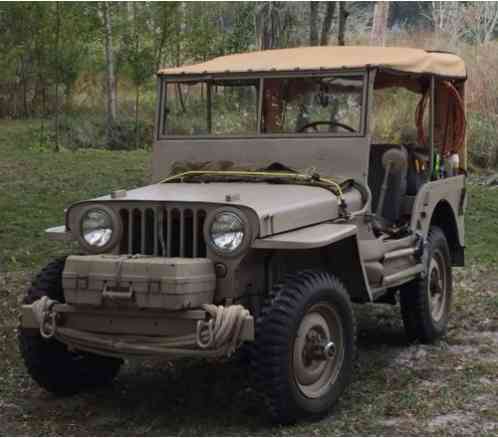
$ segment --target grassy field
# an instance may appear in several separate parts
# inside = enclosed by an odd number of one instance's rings
[[[128,362],[116,382],[108,388],[66,399],[58,399],[42,390],[30,380],[19,359],[15,337],[19,300],[33,273],[53,255],[68,250],[59,244],[50,243],[44,239],[44,228],[63,223],[63,209],[71,202],[106,193],[112,189],[136,186],[147,180],[149,153],[145,151],[128,152],[86,151],[53,153],[35,143],[29,133],[39,127],[39,122],[0,122],[0,435],[378,435],[498,435],[498,190],[473,184],[469,186],[471,196],[467,216],[467,267],[455,271],[455,300],[447,338],[434,346],[407,345],[397,306],[365,306],[356,308],[359,321],[359,356],[355,368],[353,384],[328,417],[317,423],[304,423],[290,427],[271,427],[268,414],[258,395],[253,391],[248,371],[232,362],[220,364],[191,361],[175,364],[168,362]]]

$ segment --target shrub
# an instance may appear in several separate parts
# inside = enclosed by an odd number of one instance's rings
[[[105,133],[102,118],[97,115],[85,113],[74,113],[72,114],[66,114],[61,117],[59,123],[60,136],[60,141],[63,146],[70,149],[93,148],[105,147]]]
[[[133,119],[126,118],[117,121],[112,128],[110,137],[107,142],[107,147],[112,150],[130,150],[145,147],[151,143],[153,130],[153,122],[149,121],[139,120],[137,125]],[[137,129],[138,131],[138,139],[137,136]]]
[[[477,166],[487,168],[496,168],[498,164],[498,140],[497,136],[498,130],[498,115],[492,114],[487,114],[475,112],[470,112],[467,116],[467,135],[468,151],[471,162]]]
[[[153,120],[139,120],[137,125],[138,131],[138,143],[137,141],[135,120],[129,117],[123,117],[116,121],[108,139],[106,125],[105,114],[99,113],[77,112],[79,113],[67,113],[59,117],[59,145],[70,150],[94,148],[117,150],[132,150],[137,148],[147,148],[152,142]],[[36,146],[51,149],[55,146],[55,119],[53,118],[44,123],[43,131],[40,127],[35,134]]]

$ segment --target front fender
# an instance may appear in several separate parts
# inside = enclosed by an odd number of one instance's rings
[[[353,301],[368,302],[372,301],[372,295],[367,278],[365,269],[359,253],[358,234],[358,229],[356,225],[344,224],[323,223],[316,225],[276,235],[262,239],[256,239],[253,243],[252,248],[257,249],[284,251],[316,250],[320,252],[324,269],[332,273],[341,279],[347,288]]]
[[[293,231],[283,233],[261,239],[257,239],[252,243],[252,248],[259,249],[278,249],[283,250],[310,249],[324,247],[345,238],[353,236],[357,234],[357,228],[355,225],[345,224],[322,223],[320,224]]]

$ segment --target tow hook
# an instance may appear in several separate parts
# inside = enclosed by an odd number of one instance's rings
[[[59,302],[50,299],[45,296],[34,302],[32,306],[35,317],[39,325],[40,334],[43,338],[47,339],[51,339],[55,335],[57,328],[57,320],[58,314],[52,307]]]

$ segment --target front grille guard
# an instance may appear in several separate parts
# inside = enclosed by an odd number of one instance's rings
[[[119,254],[140,254],[157,256],[194,258],[206,256],[206,245],[203,233],[203,229],[207,211],[203,208],[172,206],[145,206],[143,207],[128,207],[119,209],[119,214],[123,227],[123,233],[119,247]]]

